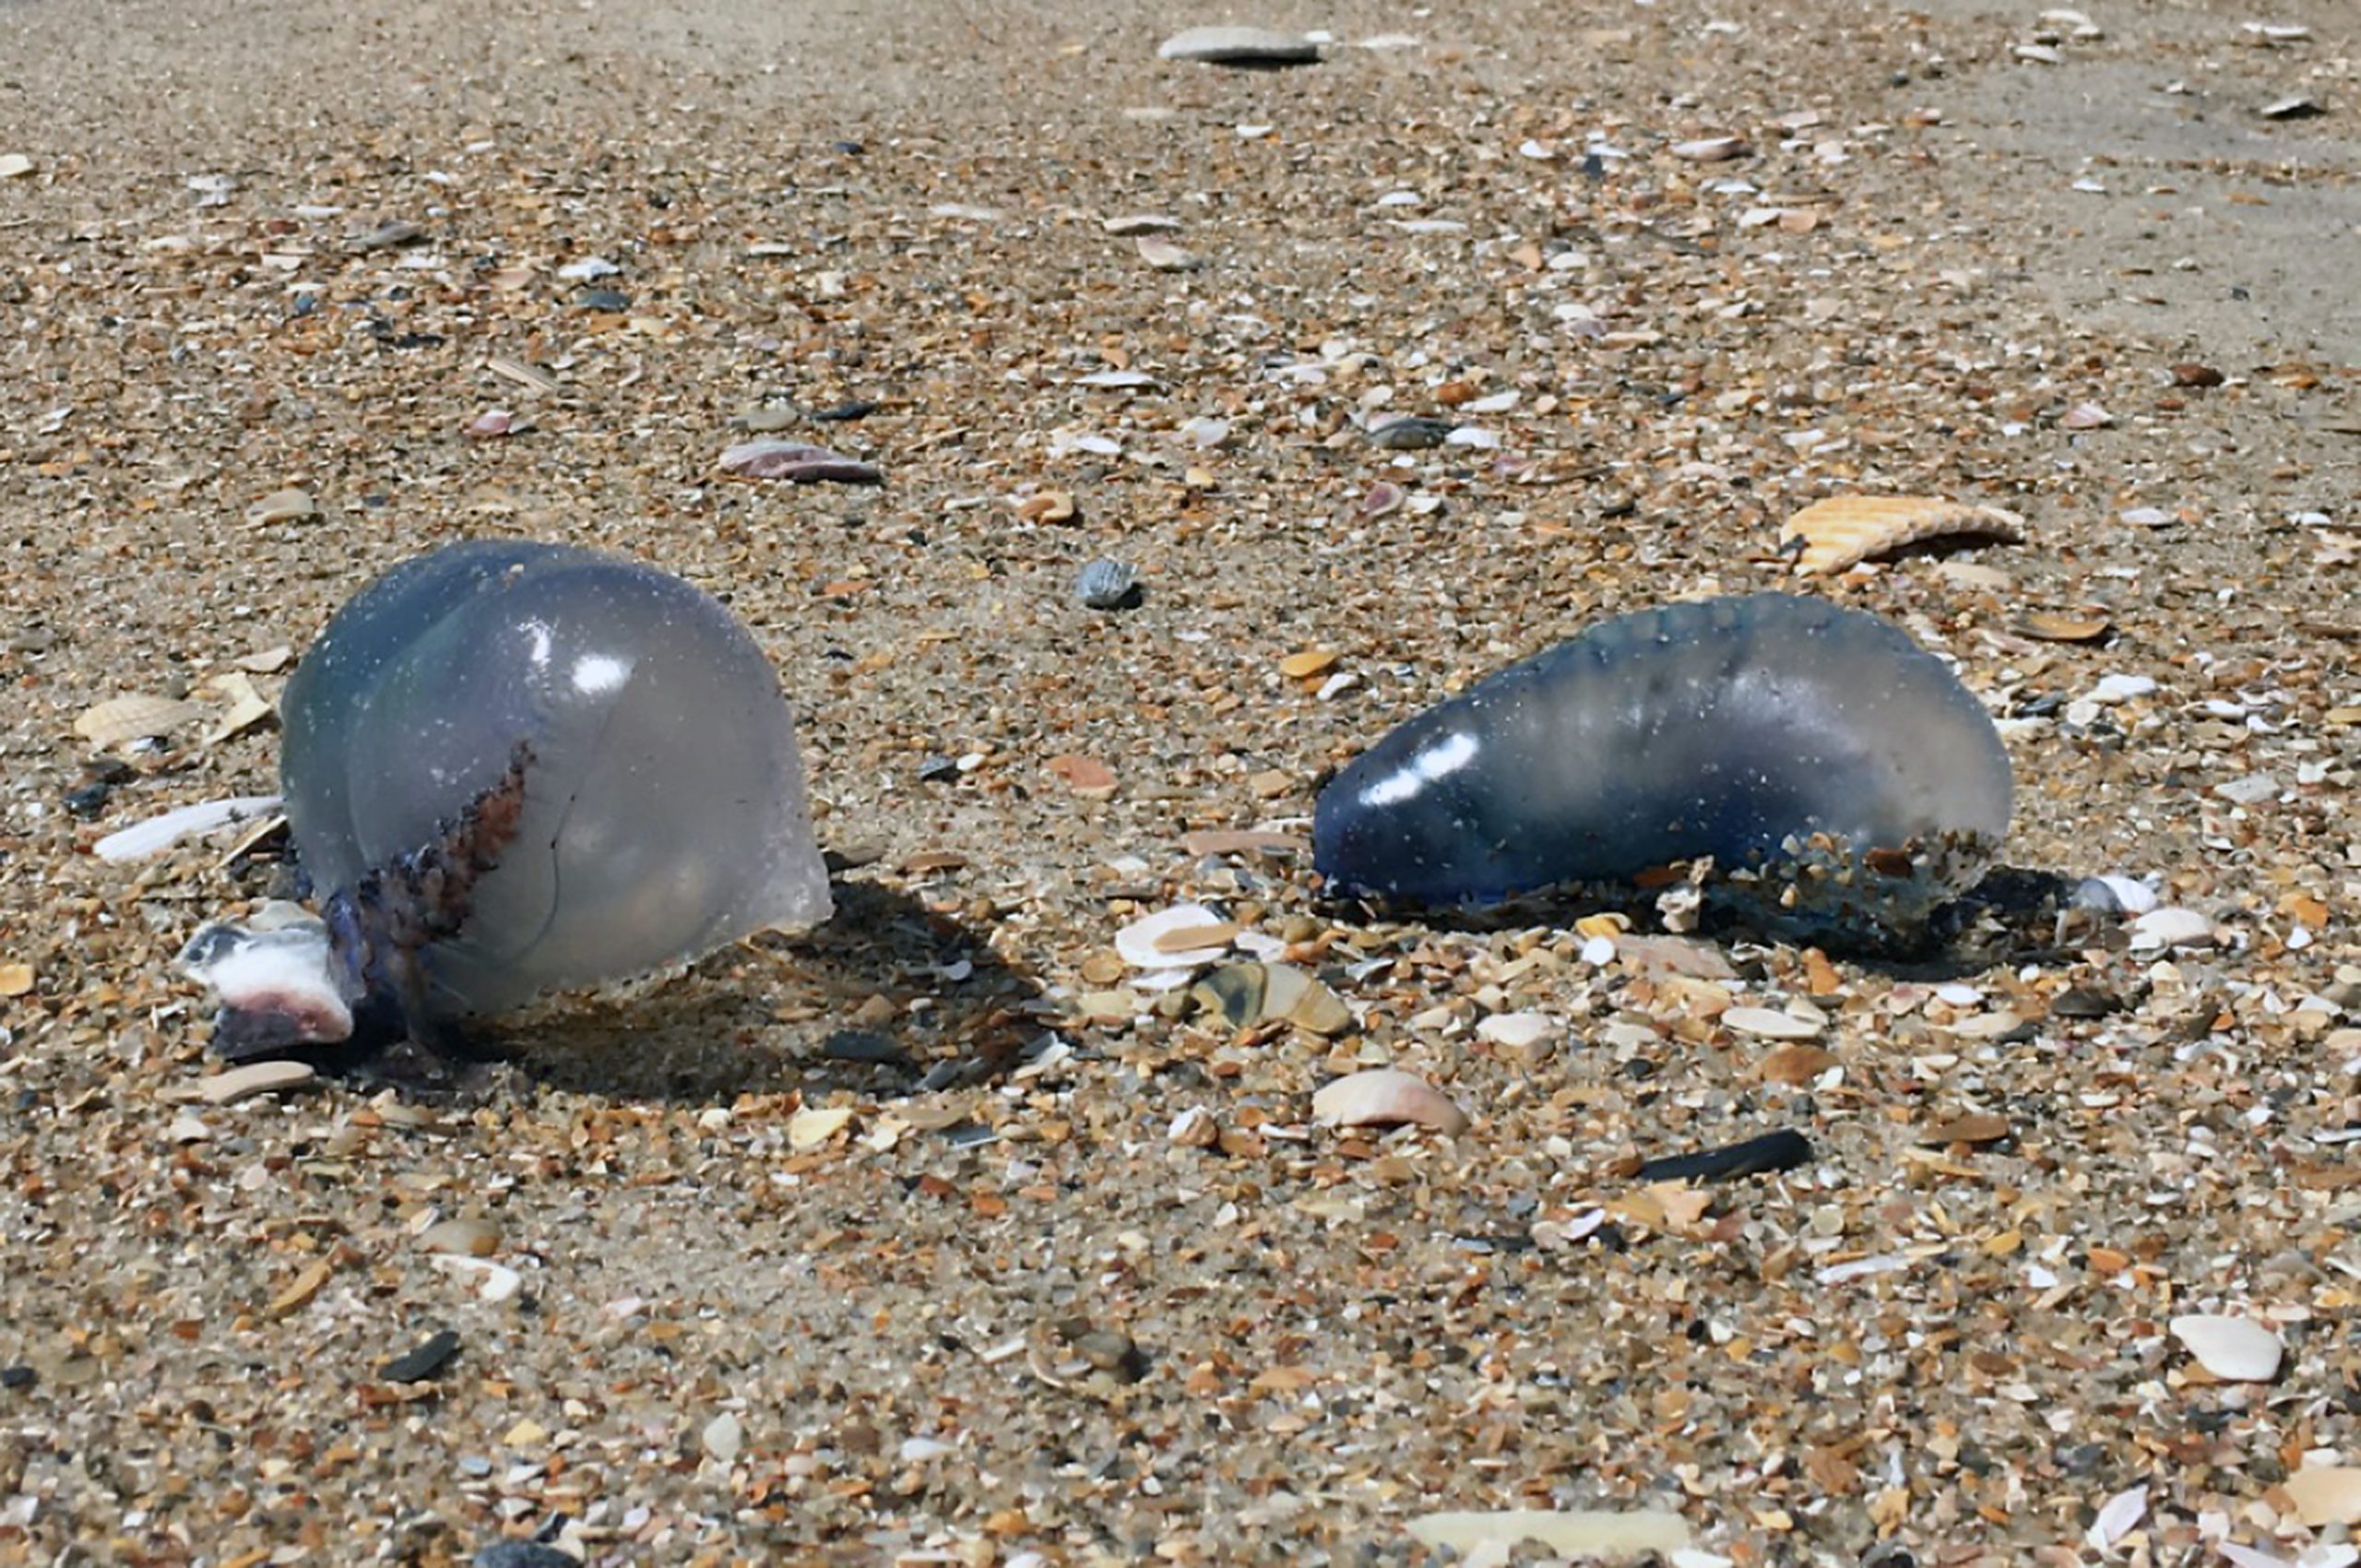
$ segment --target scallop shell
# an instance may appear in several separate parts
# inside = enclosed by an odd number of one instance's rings
[[[205,708],[192,701],[134,694],[101,701],[78,716],[73,724],[77,734],[95,748],[108,749],[133,740],[161,736],[203,716]]]
[[[2024,536],[2023,518],[2004,509],[1928,497],[1838,496],[1816,503],[1791,517],[1782,529],[1783,548],[1802,540],[1799,567],[1808,574],[1825,575],[1844,570],[1865,560],[1926,540],[1952,535],[2018,543]]]

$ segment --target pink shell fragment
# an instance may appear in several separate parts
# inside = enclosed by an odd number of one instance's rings
[[[1416,1075],[1394,1069],[1359,1071],[1331,1082],[1314,1094],[1312,1105],[1316,1120],[1342,1127],[1417,1123],[1455,1137],[1468,1128],[1470,1120],[1463,1110],[1444,1093]]]
[[[748,478],[782,480],[798,484],[828,481],[855,484],[882,484],[884,479],[880,469],[822,446],[788,440],[769,439],[740,443],[723,451],[718,465],[727,472]]]

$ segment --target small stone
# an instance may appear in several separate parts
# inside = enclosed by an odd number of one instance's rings
[[[430,1380],[444,1369],[457,1354],[462,1341],[456,1331],[446,1328],[437,1332],[409,1350],[383,1363],[379,1370],[379,1375],[390,1382],[412,1384]]]
[[[1191,61],[1238,68],[1271,68],[1318,64],[1322,57],[1319,45],[1302,34],[1245,26],[1210,26],[1189,29],[1166,39],[1158,47],[1158,58],[1172,61]]]
[[[1211,1111],[1201,1106],[1192,1106],[1176,1115],[1168,1129],[1168,1139],[1176,1146],[1200,1148],[1211,1146],[1217,1139],[1219,1133],[1218,1123]]]
[[[1376,426],[1370,433],[1370,441],[1384,450],[1403,451],[1429,449],[1442,445],[1456,428],[1455,422],[1427,416],[1406,416]]]
[[[1244,1028],[1262,1021],[1269,978],[1266,967],[1256,962],[1226,965],[1206,975],[1192,990],[1192,996],[1208,1011],[1216,1015],[1231,1028]]]
[[[1105,217],[1100,221],[1102,229],[1108,233],[1120,237],[1134,237],[1145,234],[1176,232],[1181,227],[1179,219],[1158,214],[1128,214]]]
[[[2067,430],[2082,431],[2107,427],[2115,422],[2114,416],[2100,405],[2091,402],[2083,402],[2070,408],[2059,419],[2060,425]]]
[[[1087,564],[1077,576],[1074,587],[1075,596],[1086,608],[1101,611],[1119,611],[1137,607],[1143,597],[1135,570],[1126,564],[1109,557],[1100,557]]]
[[[723,1465],[733,1464],[742,1450],[743,1433],[742,1423],[734,1413],[725,1411],[706,1423],[700,1435],[701,1446],[709,1456]]]
[[[590,289],[580,291],[575,302],[577,309],[587,312],[601,313],[620,313],[629,310],[632,302],[629,295],[620,291],[610,289]]]
[[[397,220],[384,223],[374,229],[352,237],[350,242],[350,248],[356,253],[365,253],[413,244],[424,239],[424,231],[415,222]]]
[[[489,1220],[471,1218],[456,1218],[434,1223],[418,1237],[418,1245],[421,1251],[459,1256],[488,1257],[499,1250],[501,1240],[499,1229]]]
[[[2284,1354],[2284,1345],[2275,1330],[2251,1318],[2219,1315],[2189,1314],[2173,1317],[2168,1327],[2207,1372],[2223,1381],[2269,1383],[2278,1374]]]
[[[582,1568],[581,1560],[554,1547],[529,1540],[511,1539],[495,1542],[480,1550],[472,1560],[473,1568]]]

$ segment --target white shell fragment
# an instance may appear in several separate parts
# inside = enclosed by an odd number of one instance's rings
[[[1453,1100],[1422,1078],[1398,1069],[1376,1069],[1348,1075],[1323,1087],[1313,1097],[1314,1118],[1323,1123],[1343,1127],[1415,1123],[1455,1136],[1468,1128],[1471,1121]]]
[[[1192,903],[1174,906],[1130,923],[1118,932],[1115,940],[1116,952],[1132,967],[1144,969],[1167,969],[1211,961],[1228,951],[1237,928],[1205,906]]]
[[[255,821],[279,811],[282,800],[278,794],[209,801],[174,809],[101,837],[92,846],[93,853],[107,862],[120,862],[160,854],[187,838]]]
[[[2284,1345],[2277,1333],[2268,1325],[2250,1318],[2219,1315],[2189,1314],[2173,1317],[2168,1327],[2209,1373],[2225,1381],[2266,1383],[2277,1376],[2284,1356]]]
[[[1485,1548],[1502,1554],[1529,1540],[1558,1554],[1670,1552],[1685,1550],[1691,1539],[1687,1525],[1679,1515],[1661,1510],[1586,1510],[1555,1511],[1520,1510],[1515,1511],[1437,1513],[1410,1519],[1406,1526],[1413,1538],[1428,1547],[1448,1547],[1466,1556]]]
[[[2213,922],[2200,911],[2183,907],[2168,906],[2152,910],[2134,921],[2130,929],[2131,946],[2142,951],[2171,947],[2201,947],[2214,944]]]
[[[1821,1026],[1808,1019],[1786,1013],[1757,1006],[1731,1007],[1721,1015],[1721,1022],[1734,1030],[1765,1039],[1794,1040],[1812,1039],[1821,1033]]]
[[[1172,61],[1190,61],[1236,67],[1265,67],[1317,64],[1321,58],[1319,44],[1301,34],[1245,26],[1210,26],[1189,29],[1166,39],[1158,47],[1158,58]]]
[[[1532,1012],[1514,1012],[1490,1015],[1477,1024],[1476,1031],[1479,1038],[1515,1050],[1531,1048],[1559,1031],[1559,1021],[1548,1015]]]

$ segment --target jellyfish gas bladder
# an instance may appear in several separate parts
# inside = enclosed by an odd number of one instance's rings
[[[282,787],[301,865],[322,897],[319,921],[280,920],[271,931],[214,926],[191,942],[182,961],[222,995],[221,1048],[234,1055],[336,1039],[339,1022],[326,994],[424,1038],[465,1018],[500,1013],[546,990],[597,983],[696,955],[765,927],[816,923],[832,909],[789,716],[773,667],[729,610],[686,582],[639,564],[575,548],[516,541],[476,541],[446,547],[397,566],[343,606],[303,659],[283,697]]]

